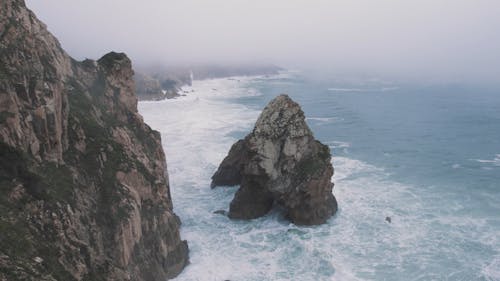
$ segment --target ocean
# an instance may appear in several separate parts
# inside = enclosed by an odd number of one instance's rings
[[[286,72],[276,76],[254,77],[240,77],[195,81],[192,87],[185,87],[186,96],[171,100],[139,103],[139,111],[150,126],[161,132],[163,145],[166,153],[174,210],[182,220],[181,236],[189,241],[190,263],[175,280],[476,280],[500,280],[500,89],[452,84],[425,84],[391,81],[374,78],[351,78],[309,79],[297,72]],[[250,132],[261,110],[273,97],[285,92],[302,106],[315,137],[331,147],[335,171],[333,192],[339,204],[339,212],[324,225],[301,228],[288,222],[279,210],[274,210],[264,217],[248,221],[234,221],[213,212],[220,209],[227,210],[237,187],[220,187],[210,190],[210,178],[235,141]]]

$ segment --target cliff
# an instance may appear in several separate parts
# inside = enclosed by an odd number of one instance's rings
[[[134,93],[133,71],[130,60],[122,53],[109,53],[97,61],[88,60],[77,62],[68,56],[57,41],[21,0],[0,0],[0,193],[0,280],[163,280],[177,275],[188,262],[187,242],[181,240],[179,233],[180,221],[173,211],[164,153],[161,146],[160,134],[145,124],[137,111],[137,99]]]
[[[236,219],[251,219],[265,215],[272,208],[274,203],[280,204],[287,212],[286,216],[294,223],[300,225],[311,225],[323,223],[337,211],[337,202],[332,193],[333,184],[331,180],[333,173],[330,150],[327,146],[314,139],[313,135],[306,123],[304,114],[299,105],[286,95],[280,95],[271,101],[264,109],[258,119],[252,132],[234,144],[212,178],[212,187],[225,185],[230,186],[240,184],[239,188],[230,204],[229,217]]]
[[[134,77],[136,84],[136,93],[140,100],[157,100],[173,98],[182,95],[180,88],[185,85],[191,85],[191,74],[194,79],[199,80],[240,76],[273,75],[277,74],[283,69],[274,65],[266,64],[238,64],[234,65],[226,64],[200,64],[188,66],[162,66],[141,68]]]
[[[163,77],[158,77],[161,75],[157,74],[153,76],[140,72],[136,72],[134,76],[135,83],[136,87],[136,94],[140,100],[158,100],[175,98],[180,96],[180,89],[183,85],[187,85],[191,83],[188,72],[185,76],[176,77],[173,74],[169,75],[164,74]]]

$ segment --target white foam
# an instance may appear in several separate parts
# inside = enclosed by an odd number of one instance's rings
[[[339,141],[325,141],[327,142],[323,142],[333,148],[347,148],[351,146],[351,144],[347,142]]]
[[[486,265],[478,258],[463,258],[468,254],[461,247],[481,247],[499,249],[498,232],[491,231],[491,225],[499,222],[497,218],[481,219],[466,212],[468,207],[452,199],[450,194],[445,195],[432,191],[434,187],[410,186],[390,180],[390,175],[383,169],[359,160],[333,155],[335,192],[341,210],[327,224],[313,227],[298,227],[285,220],[277,209],[264,217],[249,221],[233,221],[224,216],[213,214],[215,210],[228,208],[236,188],[218,188],[211,190],[209,186],[211,176],[236,139],[230,135],[236,131],[250,131],[260,111],[235,102],[235,98],[262,94],[248,87],[253,78],[242,77],[236,80],[222,79],[195,81],[185,97],[157,102],[139,102],[139,109],[148,124],[160,131],[167,158],[174,208],[182,221],[181,236],[189,242],[191,262],[176,280],[384,280],[403,280],[411,277],[417,280],[452,280],[460,270],[475,268],[490,280],[498,280],[497,258]],[[351,144],[332,140],[326,144],[335,149],[347,149]],[[445,270],[440,268],[443,258],[453,261]],[[385,216],[391,217],[392,223],[385,222]],[[457,241],[470,244],[460,245]]]
[[[227,209],[235,188],[219,188],[211,191],[209,187],[210,176],[236,139],[227,135],[236,130],[249,131],[259,112],[239,104],[231,103],[231,98],[241,96],[240,87],[244,88],[242,82],[221,79],[198,82],[194,84],[188,96],[162,102],[141,102],[139,108],[145,119],[153,128],[161,131],[169,168],[175,210],[183,221],[182,236],[189,241],[191,263],[177,279],[182,280],[291,280],[362,280],[356,275],[355,264],[350,261],[343,251],[355,244],[358,219],[377,216],[373,207],[368,207],[374,197],[375,189],[369,192],[357,190],[372,180],[366,179],[357,181],[355,189],[347,178],[365,173],[375,172],[379,169],[362,162],[341,157],[335,157],[336,172],[335,176],[337,195],[345,210],[328,224],[314,228],[299,228],[285,221],[277,210],[265,217],[247,222],[232,221],[212,212],[218,209]],[[331,146],[348,147],[349,143],[331,142]],[[339,223],[346,224],[342,228],[330,226]],[[335,242],[325,244],[325,239]],[[348,218],[358,217],[351,222]]]
[[[337,154],[339,150],[343,152],[344,153],[348,153],[348,149],[351,145],[350,143],[341,141],[327,141],[323,143],[327,145],[328,145],[331,150],[332,154],[335,155]]]
[[[251,94],[258,95],[255,90],[247,91],[242,94],[240,83],[245,83],[245,77],[241,77],[240,82],[224,79],[219,79],[199,81],[195,81],[190,89],[195,91],[176,99],[157,102],[139,102],[139,109],[148,124],[153,128],[161,132],[162,140],[167,156],[167,161],[172,175],[171,180],[173,184],[182,184],[190,182],[206,183],[210,180],[199,176],[207,174],[207,167],[215,167],[222,159],[235,139],[227,136],[231,131],[247,129],[257,120],[258,112],[242,105],[223,102],[220,98],[233,98]]]
[[[336,117],[306,117],[306,120],[310,121],[314,121],[315,122],[319,125],[329,124],[338,120]]]
[[[492,159],[469,159],[480,163],[492,164],[490,165],[496,166],[500,166],[500,154],[496,154],[494,158]]]
[[[500,280],[500,256],[496,256],[491,262],[483,268],[481,272],[487,281],[496,281]]]

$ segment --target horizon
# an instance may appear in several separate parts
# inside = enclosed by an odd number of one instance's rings
[[[139,3],[128,0],[117,5],[111,1],[98,1],[94,0],[74,3],[60,0],[39,1],[27,0],[28,5],[58,39],[70,55],[80,60],[87,58],[96,59],[110,51],[125,52],[134,62],[135,66],[207,64],[245,64],[252,63],[273,64],[289,69],[299,69],[312,73],[348,74],[355,75],[363,74],[409,80],[485,83],[499,83],[500,71],[500,36],[497,31],[500,27],[500,20],[494,12],[500,10],[500,2],[488,0],[455,2],[450,0],[403,3],[393,0],[374,3],[365,0],[349,1],[322,1],[310,2],[277,0],[270,3],[262,1],[235,1],[219,0],[208,3],[194,0],[165,2],[154,0]]]

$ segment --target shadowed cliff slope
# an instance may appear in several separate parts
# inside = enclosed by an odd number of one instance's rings
[[[137,99],[134,93],[133,72],[130,61],[124,54],[110,53],[97,60],[75,61],[64,52],[57,41],[21,0],[0,0],[0,254],[0,280],[162,280],[177,275],[187,263],[188,257],[187,243],[179,238],[179,218],[173,213],[166,164],[159,133],[150,129],[137,112]]]

